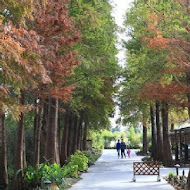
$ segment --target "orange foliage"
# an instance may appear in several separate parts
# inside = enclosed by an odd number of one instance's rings
[[[73,25],[72,18],[68,16],[68,13],[66,5],[66,0],[56,2],[52,0],[48,0],[45,8],[39,7],[38,11],[39,10],[36,14],[36,22],[37,30],[40,36],[41,41],[40,42],[41,48],[40,53],[43,57],[43,61],[51,79],[52,83],[48,88],[46,96],[50,96],[49,95],[54,97],[60,99],[65,102],[69,100],[73,87],[70,86],[65,88],[60,87],[67,81],[66,77],[71,75],[75,66],[79,64],[77,57],[77,52],[69,50],[71,46],[77,42],[80,38],[80,35],[78,31]],[[61,53],[62,50],[65,53]]]
[[[73,72],[73,68],[79,64],[79,60],[77,58],[77,52],[71,50],[71,46],[77,42],[80,38],[79,31],[74,27],[72,19],[68,14],[67,5],[66,7],[67,0],[60,0],[56,1],[52,0],[47,0],[45,4],[41,5],[39,3],[35,3],[33,15],[33,19],[29,21],[29,17],[26,22],[30,22],[31,29],[27,29],[21,25],[16,27],[13,26],[11,22],[8,22],[6,26],[0,21],[0,43],[1,65],[3,72],[3,77],[5,77],[5,84],[9,87],[0,87],[0,93],[8,96],[9,88],[28,89],[33,92],[44,98],[51,96],[59,99],[66,103],[71,96],[73,86],[63,87],[67,79]],[[4,101],[0,96],[0,101]]]
[[[142,40],[146,42],[148,48],[154,51],[166,50],[167,48],[169,54],[165,57],[168,59],[168,65],[169,67],[171,62],[173,66],[170,68],[162,71],[162,73],[175,74],[184,74],[190,72],[190,59],[189,61],[190,44],[188,40],[183,39],[179,36],[164,37],[161,30],[162,30],[159,25],[160,19],[163,20],[164,14],[153,12],[149,20],[147,20],[147,36],[142,36]],[[166,85],[162,85],[159,81],[154,83],[148,83],[144,84],[143,88],[140,92],[140,97],[147,99],[170,102],[184,106],[190,106],[187,101],[186,94],[190,94],[190,87],[183,82],[172,82]],[[184,5],[190,1],[188,0],[178,0],[178,2]],[[185,27],[188,32],[189,29],[188,25],[186,28],[187,24],[182,22],[182,27]],[[175,68],[173,68],[174,66],[175,64]],[[188,13],[188,8],[187,11]]]
[[[173,82],[171,83],[166,85],[162,85],[158,83],[148,83],[144,84],[144,88],[141,90],[140,95],[142,97],[146,99],[151,99],[160,101],[173,102],[177,102],[177,96],[175,95],[182,95],[188,92],[190,92],[190,90],[188,86],[182,83],[180,83],[180,86],[178,82]]]

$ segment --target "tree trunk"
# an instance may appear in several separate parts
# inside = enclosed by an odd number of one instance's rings
[[[23,141],[23,168],[26,168],[27,167],[26,156],[26,146],[25,142],[26,142],[25,134],[25,130],[24,129],[23,136],[24,136]]]
[[[190,168],[189,170],[187,182],[187,190],[190,190]]]
[[[43,101],[43,117],[42,121],[41,134],[41,144],[40,142],[41,146],[41,161],[44,162],[45,160],[45,150],[47,138],[48,121],[48,99],[47,99]]]
[[[162,133],[160,119],[160,103],[158,102],[156,102],[156,121],[157,137],[157,142],[160,142],[158,143],[157,144],[157,153],[156,157],[157,155],[156,160],[158,161],[162,161],[163,159],[163,142]]]
[[[189,104],[188,109],[189,121],[190,119],[190,93],[187,93],[188,102]],[[187,84],[190,88],[190,72],[189,72],[187,73],[186,74],[187,80]],[[189,171],[187,185],[187,190],[190,190],[190,169]]]
[[[75,139],[74,141],[75,135],[75,130],[76,126],[77,116],[73,114],[72,113],[72,117],[71,124],[69,130],[69,145],[68,143],[69,147],[68,146],[69,150],[68,148],[69,152],[68,150],[68,155],[69,157],[72,153],[73,155],[75,151],[74,150],[74,145],[75,141],[74,143]]]
[[[79,128],[79,119],[76,115],[76,118],[74,128],[74,134],[73,147],[73,148],[74,153],[77,149],[77,143]]]
[[[61,123],[61,119],[62,113],[58,113],[58,149],[60,153],[61,151],[61,130],[62,126]]]
[[[163,145],[164,149],[163,154],[163,165],[166,166],[173,166],[173,161],[171,151],[171,147],[169,137],[168,119],[168,105],[167,103],[163,103],[162,106],[162,115],[163,131]]]
[[[7,165],[7,153],[6,138],[5,121],[5,115],[1,110],[0,112],[0,189],[6,189],[6,188],[8,184],[8,180]]]
[[[82,150],[86,150],[87,148],[87,136],[88,128],[86,123],[84,123],[84,126],[83,137]]]
[[[64,122],[65,120],[64,124],[64,128],[62,138],[61,151],[61,155],[60,160],[61,158],[61,163],[62,167],[64,165],[66,160],[67,160],[68,156],[67,151],[68,146],[68,142],[69,136],[68,137],[69,127],[69,122],[70,116],[69,118],[69,113],[66,113],[65,115]]]
[[[40,142],[41,126],[41,115],[42,109],[40,104],[36,109],[37,109],[36,111],[36,115],[34,121],[34,126],[35,124],[34,130],[35,128],[34,135],[34,154],[33,167],[35,167],[38,163],[39,165],[40,153]]]
[[[21,111],[20,118],[18,124],[16,142],[15,162],[15,167],[14,169],[15,175],[19,169],[20,171],[17,176],[14,182],[14,189],[17,190],[22,190],[24,189],[23,178],[23,170],[22,170],[25,166],[25,160],[24,155],[25,157],[25,153],[24,142],[25,144],[24,135],[24,115]],[[22,92],[21,91],[21,95],[20,102],[23,106],[25,102],[25,100],[24,93]]]
[[[188,103],[189,103],[188,110],[189,120],[190,118],[190,93],[187,93]],[[186,73],[187,82],[187,86],[190,87],[190,72]]]
[[[51,164],[55,163],[56,161],[59,165],[59,158],[57,158],[58,154],[57,145],[58,142],[57,137],[57,128],[58,110],[58,100],[53,98],[50,98],[49,105],[50,103],[49,111],[49,115],[48,113],[49,118],[47,134],[47,137],[45,151],[45,157],[49,162]]]
[[[78,131],[77,136],[77,150],[81,150],[81,146],[82,132],[81,134],[82,130],[82,118],[80,118],[79,121]]]
[[[146,154],[147,154],[148,150],[148,146],[147,133],[147,127],[143,122],[143,153]]]
[[[157,148],[156,150],[157,144],[156,132],[155,121],[155,115],[152,105],[150,108],[151,125],[151,127],[152,131],[151,129],[152,133],[152,156],[154,160],[156,160]]]
[[[69,116],[68,132],[67,145],[67,157],[71,156],[70,155],[70,151],[71,147],[70,142],[72,132],[71,132],[73,117],[73,113],[71,112]]]

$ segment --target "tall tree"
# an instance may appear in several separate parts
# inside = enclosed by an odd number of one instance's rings
[[[164,146],[163,155],[163,165],[169,166],[173,166],[173,163],[171,151],[171,147],[169,139],[168,128],[168,107],[167,103],[163,103],[162,106],[162,116],[163,132],[163,148]]]
[[[1,180],[0,183],[0,187],[4,189],[7,187],[8,183],[8,179],[7,164],[7,153],[6,140],[6,136],[5,119],[5,115],[4,111],[0,111],[0,176]]]
[[[163,157],[163,139],[161,126],[160,117],[161,119],[160,115],[161,111],[160,107],[160,103],[158,102],[157,101],[155,106],[156,108],[156,120],[157,136],[157,141],[160,143],[157,143],[157,153],[156,160],[161,161],[162,161]]]
[[[152,105],[151,107],[150,105],[150,111],[151,125],[152,140],[152,156],[154,159],[155,160],[156,160],[157,154],[157,138],[156,134],[157,130],[156,132],[155,117],[155,112]]]

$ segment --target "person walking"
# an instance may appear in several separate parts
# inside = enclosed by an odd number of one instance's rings
[[[118,154],[118,159],[120,156],[121,144],[119,138],[118,141],[116,145],[116,149]]]
[[[128,148],[127,152],[128,156],[129,159],[130,157],[131,152],[129,148]]]
[[[126,150],[126,145],[124,141],[123,140],[122,138],[121,141],[121,157],[122,159],[124,155],[126,159],[125,148]]]

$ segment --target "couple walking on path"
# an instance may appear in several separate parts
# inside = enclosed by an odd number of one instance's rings
[[[125,151],[127,147],[126,146],[125,142],[123,140],[124,139],[121,139],[121,143],[119,139],[116,145],[117,152],[118,154],[118,159],[120,156],[120,152],[121,154],[121,158],[125,157],[126,159],[126,156]],[[130,158],[130,149],[128,149],[127,152],[128,157]]]

